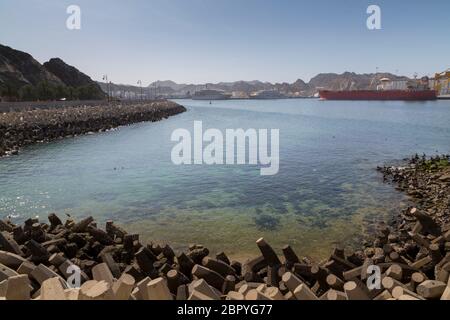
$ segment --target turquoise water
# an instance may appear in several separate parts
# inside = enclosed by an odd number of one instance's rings
[[[358,243],[362,234],[372,229],[375,222],[388,218],[406,204],[406,199],[391,186],[383,183],[375,167],[417,153],[450,152],[450,101],[410,103],[402,102],[337,102],[299,99],[272,101],[223,101],[207,102],[184,100],[177,101],[188,108],[188,112],[157,123],[143,123],[120,128],[106,133],[76,137],[25,148],[19,156],[0,159],[0,217],[11,215],[16,222],[38,214],[43,220],[50,211],[80,217],[92,215],[100,221],[114,219],[129,229],[140,233],[144,239],[171,243],[177,248],[183,248],[190,243],[201,243],[215,250],[224,250],[233,256],[244,256],[255,251],[254,241],[263,235],[276,247],[289,243],[302,254],[324,256],[333,242],[340,242],[350,245]],[[171,150],[175,143],[170,141],[171,132],[179,127],[193,130],[194,120],[202,120],[204,128],[280,129],[280,170],[277,176],[260,176],[259,166],[208,166],[204,165],[174,166],[170,160]]]

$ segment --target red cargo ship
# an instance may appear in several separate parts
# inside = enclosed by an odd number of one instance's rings
[[[344,91],[330,91],[324,90],[319,92],[320,98],[326,100],[394,100],[417,101],[436,100],[437,98],[436,91],[432,90],[421,90],[417,91],[411,90],[366,90]]]
[[[390,79],[386,78],[381,79],[381,84],[377,86],[377,90],[358,90],[338,91],[320,90],[319,93],[320,98],[326,100],[392,100],[415,101],[437,100],[437,94],[435,90],[430,90],[428,83],[428,78],[424,77],[419,81],[416,80],[412,81],[391,81]]]

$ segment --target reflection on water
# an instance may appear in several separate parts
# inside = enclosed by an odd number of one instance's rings
[[[224,250],[231,255],[240,256],[255,252],[255,240],[263,235],[276,247],[291,243],[302,255],[325,256],[332,243],[341,242],[350,245],[359,243],[363,234],[371,231],[376,222],[387,218],[398,210],[404,198],[390,186],[384,184],[375,169],[377,165],[396,160],[417,152],[422,153],[448,152],[450,148],[450,102],[405,103],[401,102],[325,102],[314,100],[281,100],[277,101],[225,101],[215,102],[181,101],[190,111],[159,123],[143,123],[92,136],[84,136],[26,148],[20,156],[0,160],[0,216],[12,215],[18,221],[33,215],[45,216],[50,212],[67,213],[77,217],[92,215],[101,221],[113,219],[150,240],[169,242],[177,248],[184,248],[190,243],[201,243],[215,250]],[[204,128],[255,128],[280,129],[280,173],[275,176],[260,176],[259,166],[174,166],[170,160],[172,130],[179,128],[192,129],[194,120],[202,120]]]

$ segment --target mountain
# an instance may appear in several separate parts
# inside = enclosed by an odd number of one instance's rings
[[[45,68],[29,54],[0,44],[0,85],[6,86],[6,85],[17,88],[27,85],[31,85],[35,86],[39,83],[45,81],[54,85],[61,85],[65,84],[60,79]]]
[[[306,84],[303,80],[299,79],[298,78],[291,86],[291,88],[297,91],[303,91],[308,89],[309,88],[308,84]]]
[[[218,90],[229,92],[243,92],[249,94],[256,91],[267,90],[273,89],[273,85],[267,82],[262,82],[257,80],[251,81],[223,82],[217,83],[195,84],[178,84],[169,80],[164,81],[158,81],[151,83],[148,87],[152,89],[156,89],[161,94],[175,94],[180,95],[191,94],[201,90],[209,89]]]
[[[76,68],[67,64],[59,58],[53,58],[43,64],[43,67],[51,73],[58,77],[67,87],[79,88],[80,87],[90,87],[91,92],[92,90],[93,99],[101,99],[104,97],[104,93],[98,84],[94,81],[88,76],[80,71]]]
[[[222,85],[222,90],[227,91],[232,91],[243,92],[249,94],[253,92],[264,90],[270,90],[274,87],[271,83],[258,81],[239,81],[235,82],[229,83]]]
[[[99,85],[88,76],[74,67],[67,64],[62,60],[58,58],[54,58],[42,65],[29,54],[0,44],[0,100],[19,100],[30,101],[37,100],[72,99],[103,99],[105,96]]]
[[[169,88],[173,90],[174,92],[180,90],[187,85],[183,84],[178,84],[173,81],[169,80],[165,80],[167,81],[157,81],[152,83],[147,87],[152,88]]]
[[[309,86],[303,80],[299,79],[292,83],[293,84],[285,83],[279,83],[275,84],[273,90],[274,90],[287,94],[295,95],[294,94],[303,96],[308,94]]]
[[[311,79],[308,83],[300,79],[292,83],[276,83],[264,82],[256,80],[252,81],[221,82],[217,83],[195,84],[179,84],[170,80],[152,82],[148,87],[143,88],[143,95],[151,97],[158,96],[163,96],[167,98],[182,98],[189,97],[196,92],[207,89],[224,91],[240,98],[245,97],[257,92],[266,90],[273,91],[277,91],[288,97],[310,97],[314,95],[321,89],[332,90],[352,90],[375,89],[382,78],[388,78],[392,80],[410,80],[408,77],[400,76],[390,73],[364,74],[359,74],[352,72],[345,72],[341,74],[331,73],[321,73]],[[141,87],[111,84],[110,89],[114,97],[138,97],[141,91]],[[107,85],[104,83],[99,83],[104,91],[107,92]]]
[[[90,85],[95,83],[91,78],[74,67],[67,64],[59,58],[53,58],[43,64],[43,66],[46,70],[55,75],[62,81],[65,85],[75,87]]]
[[[158,88],[160,94],[168,96],[189,95],[201,90],[207,89],[220,90],[229,93],[235,93],[241,95],[249,95],[256,92],[266,90],[274,90],[289,96],[302,96],[306,97],[314,95],[319,89],[336,90],[352,90],[375,89],[381,78],[388,78],[392,80],[410,80],[409,78],[388,73],[366,74],[359,74],[351,72],[345,72],[341,74],[331,73],[322,73],[314,77],[307,83],[300,78],[293,83],[273,83],[258,81],[259,80],[249,81],[223,82],[218,83],[196,84],[178,84],[170,80],[162,81],[157,81],[149,85],[150,88]]]

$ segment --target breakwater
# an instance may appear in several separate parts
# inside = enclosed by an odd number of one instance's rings
[[[118,299],[124,300],[320,300],[450,300],[450,227],[449,220],[450,156],[443,156],[431,159],[414,157],[404,167],[387,167],[379,168],[387,181],[391,181],[411,196],[416,206],[408,208],[390,224],[380,224],[373,240],[360,250],[355,251],[337,246],[332,250],[329,258],[319,262],[299,257],[290,246],[286,246],[278,253],[262,238],[255,242],[261,254],[243,262],[230,260],[224,252],[213,254],[203,245],[190,245],[188,252],[175,252],[169,244],[141,243],[138,234],[131,234],[111,221],[107,222],[105,228],[100,228],[91,217],[76,221],[70,217],[64,222],[56,214],[50,214],[46,223],[34,218],[29,219],[22,225],[16,225],[8,221],[0,221],[0,299],[79,300]],[[80,287],[70,287],[74,269],[79,269]]]
[[[53,105],[46,108],[42,106],[29,110],[23,106],[19,107],[24,111],[13,111],[0,114],[0,156],[17,154],[22,146],[40,142],[47,142],[60,138],[74,136],[94,132],[105,131],[119,126],[146,121],[157,121],[187,111],[184,107],[173,102],[167,101],[154,101],[152,102],[117,103],[106,104],[94,102],[87,104],[58,107]]]

